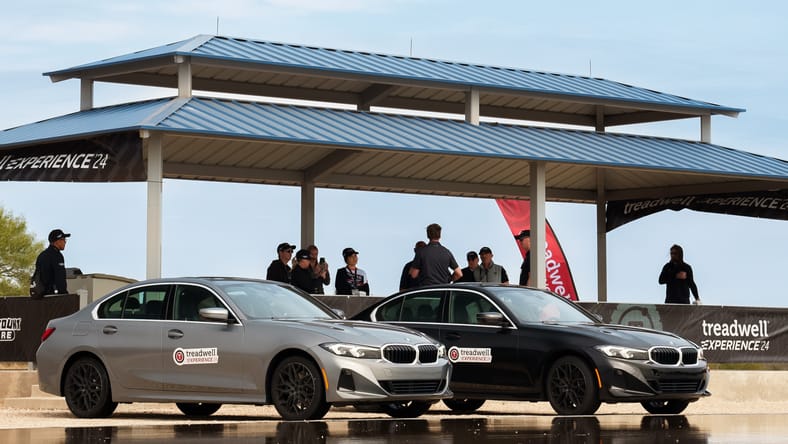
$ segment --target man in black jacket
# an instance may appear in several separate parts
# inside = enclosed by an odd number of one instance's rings
[[[64,257],[61,251],[65,249],[67,239],[71,234],[65,233],[60,229],[55,229],[50,232],[48,236],[49,246],[42,252],[38,256],[36,262],[36,268],[40,276],[40,280],[44,288],[43,294],[68,294],[66,280],[66,270],[64,261]]]
[[[700,300],[697,287],[691,266],[684,261],[682,247],[678,245],[673,245],[670,249],[670,262],[664,265],[660,274],[659,279],[659,284],[666,284],[666,296],[665,303],[671,303],[690,304],[690,291],[695,298],[695,303],[700,305]]]
[[[278,258],[271,262],[267,270],[266,279],[286,283],[291,283],[291,267],[289,265],[295,246],[286,242],[278,245],[277,250]]]

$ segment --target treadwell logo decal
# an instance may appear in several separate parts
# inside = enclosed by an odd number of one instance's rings
[[[178,348],[173,351],[173,360],[176,365],[180,366],[185,365],[208,364],[215,364],[219,363],[218,348],[192,348],[186,349]]]
[[[453,346],[448,351],[448,355],[449,359],[452,363],[459,362],[488,363],[492,362],[492,357],[491,348],[464,348]]]

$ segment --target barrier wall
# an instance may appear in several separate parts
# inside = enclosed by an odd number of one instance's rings
[[[41,341],[41,336],[44,331],[49,320],[71,314],[79,309],[79,296],[74,294],[60,296],[54,295],[35,300],[28,297],[8,297],[0,298],[0,361],[35,362],[35,353]]]

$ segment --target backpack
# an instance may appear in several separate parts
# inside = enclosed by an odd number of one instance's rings
[[[35,271],[30,280],[30,297],[34,299],[42,299],[45,293],[45,287],[41,279],[41,275],[40,270],[36,267]]]

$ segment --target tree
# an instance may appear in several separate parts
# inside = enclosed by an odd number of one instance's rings
[[[45,248],[43,242],[36,241],[33,235],[28,233],[26,223],[22,218],[15,217],[0,206],[0,296],[20,296],[27,295],[29,291],[30,277],[34,271],[37,254]]]

